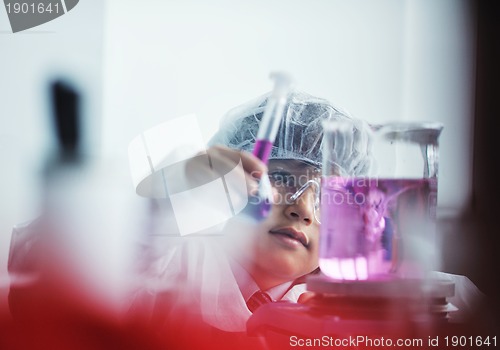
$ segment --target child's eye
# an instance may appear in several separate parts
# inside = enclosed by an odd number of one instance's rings
[[[295,179],[294,175],[288,172],[279,170],[281,171],[274,171],[270,173],[269,174],[270,179],[275,185],[280,186],[284,186],[291,187],[295,186]]]

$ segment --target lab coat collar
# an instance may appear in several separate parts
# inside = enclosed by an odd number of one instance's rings
[[[238,262],[230,258],[231,268],[239,288],[245,301],[248,301],[251,296],[260,289],[251,276]],[[274,300],[281,300],[286,293],[289,289],[293,281],[290,281],[271,288],[264,291]]]

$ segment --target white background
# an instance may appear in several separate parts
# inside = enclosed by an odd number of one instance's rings
[[[319,0],[311,1],[256,1],[241,3],[230,1],[150,1],[138,3],[130,0],[109,0],[106,7],[104,67],[103,152],[126,158],[127,144],[136,134],[165,120],[189,113],[197,113],[204,137],[208,140],[218,127],[218,119],[229,109],[272,89],[272,82],[268,79],[269,71],[286,70],[295,78],[297,88],[328,99],[358,117],[376,123],[397,120],[426,120],[443,122],[445,127],[441,140],[439,204],[442,209],[460,210],[466,202],[470,191],[471,161],[470,157],[473,72],[473,35],[464,1],[402,1],[394,0],[360,1]]]
[[[11,227],[16,223],[32,219],[37,213],[39,201],[39,172],[51,143],[46,91],[48,80],[60,75],[66,77],[83,92],[84,142],[86,152],[114,163],[122,179],[128,178],[127,147],[132,138],[142,131],[166,120],[190,113],[197,113],[204,139],[208,140],[217,128],[219,118],[230,108],[272,89],[269,73],[274,70],[285,70],[294,76],[297,88],[328,99],[360,118],[376,123],[397,120],[426,120],[443,122],[445,126],[441,139],[438,215],[457,215],[467,203],[470,194],[472,123],[474,74],[474,29],[468,17],[466,2],[459,0],[343,0],[292,0],[239,2],[224,0],[202,1],[182,1],[82,0],[72,11],[56,20],[24,32],[11,34],[5,10],[0,8],[0,161],[2,165],[0,215],[0,282],[5,274]],[[124,181],[123,191],[133,191],[132,185]]]

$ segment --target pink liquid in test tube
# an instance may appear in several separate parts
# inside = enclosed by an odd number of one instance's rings
[[[265,163],[267,163],[268,160],[270,155],[273,144],[271,141],[267,140],[257,140],[253,151],[253,155],[254,155]]]

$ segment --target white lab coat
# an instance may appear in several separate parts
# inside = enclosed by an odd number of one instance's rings
[[[189,312],[197,314],[208,324],[221,330],[231,332],[246,332],[246,323],[251,315],[231,267],[234,263],[223,246],[219,241],[219,237],[187,237],[155,238],[163,242],[165,248],[163,254],[156,244],[156,254],[160,254],[152,263],[147,274],[150,278],[145,289],[138,294],[147,294],[151,300],[165,292],[176,291],[181,293],[176,302],[187,306]],[[296,302],[301,294],[306,291],[304,283],[292,286],[280,299],[285,301]]]

